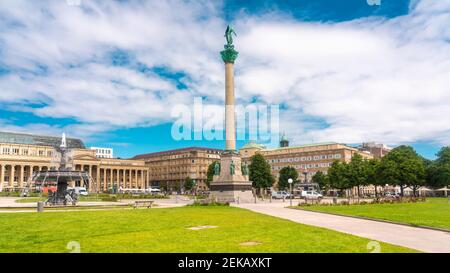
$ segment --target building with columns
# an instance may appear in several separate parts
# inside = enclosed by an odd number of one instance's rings
[[[58,161],[55,157],[57,153],[55,148],[59,146],[61,142],[61,137],[43,136],[19,133],[0,132],[0,191],[16,191],[26,187],[31,180],[33,172],[49,170],[53,167],[58,168]],[[73,161],[72,166],[73,170],[83,170],[89,173],[92,179],[92,185],[87,185],[90,191],[106,191],[113,186],[125,189],[143,189],[148,186],[149,178],[148,168],[143,160],[118,159],[114,158],[97,158],[95,150],[87,149],[80,139],[67,138],[67,147],[72,150],[71,157]],[[75,182],[77,186],[85,186],[80,184],[82,182]]]

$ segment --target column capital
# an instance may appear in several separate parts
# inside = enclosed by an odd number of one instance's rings
[[[220,52],[222,59],[224,62],[225,63],[229,63],[234,64],[235,61],[238,56],[238,52],[235,50],[233,45],[225,45],[224,48],[225,48],[224,50]]]

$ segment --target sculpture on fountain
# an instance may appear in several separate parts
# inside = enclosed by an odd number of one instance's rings
[[[32,181],[29,185],[29,187],[34,187],[40,191],[46,187],[56,186],[56,192],[49,190],[46,204],[53,205],[67,205],[69,204],[76,205],[78,200],[78,195],[73,188],[69,188],[69,183],[74,183],[77,181],[83,182],[83,184],[89,186],[92,180],[88,173],[84,171],[80,171],[72,170],[72,164],[71,149],[67,145],[65,134],[63,132],[62,136],[61,145],[56,150],[57,153],[54,156],[55,160],[54,164],[57,165],[49,170],[33,173]]]

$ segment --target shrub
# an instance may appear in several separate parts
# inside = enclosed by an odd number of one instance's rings
[[[229,202],[222,203],[220,202],[213,201],[209,199],[202,199],[194,202],[193,204],[189,205],[190,206],[228,206],[230,205]]]
[[[102,200],[100,201],[109,202],[116,202],[118,201],[118,197],[115,195],[111,195],[107,197],[103,197],[99,198]]]

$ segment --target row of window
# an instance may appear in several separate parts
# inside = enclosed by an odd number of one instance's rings
[[[51,157],[53,156],[53,152],[49,150],[48,151],[42,150],[33,150],[29,151],[28,149],[23,149],[15,148],[3,147],[0,151],[2,155],[22,155],[29,156],[27,155],[34,156],[44,156]]]
[[[290,166],[293,167],[297,169],[302,169],[319,168],[326,168],[331,167],[332,163],[333,162],[327,162],[326,163],[322,163],[304,164],[294,165]],[[281,170],[281,169],[286,166],[272,166],[272,170],[277,170],[277,171]]]
[[[112,150],[110,149],[96,149],[96,153],[101,154],[108,154],[108,155],[112,153]]]
[[[315,160],[334,159],[339,159],[341,158],[341,154],[330,154],[328,155],[323,155],[307,156],[290,158],[270,159],[267,160],[268,163],[281,163],[290,162],[309,161]]]

